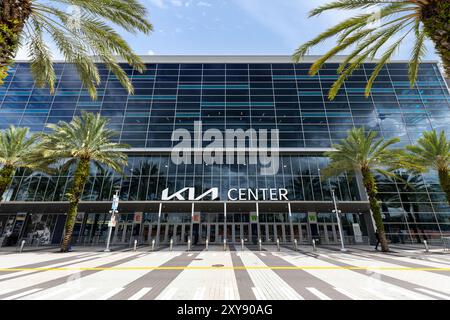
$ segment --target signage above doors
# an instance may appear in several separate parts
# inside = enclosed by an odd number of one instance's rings
[[[288,189],[264,188],[257,189],[235,188],[230,188],[227,193],[228,200],[233,201],[257,201],[261,200],[266,201],[288,201]],[[165,201],[175,200],[182,201],[198,201],[203,199],[216,200],[219,198],[219,188],[212,188],[201,194],[200,195],[196,194],[194,187],[186,187],[170,195],[169,194],[169,188],[162,191],[162,200]]]

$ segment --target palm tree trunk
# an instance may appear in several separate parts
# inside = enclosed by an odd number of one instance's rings
[[[447,200],[450,206],[450,180],[449,171],[447,170],[439,170],[439,177],[440,185],[443,191],[445,192]]]
[[[7,76],[7,68],[12,63],[18,48],[21,32],[22,32],[26,21],[31,13],[31,0],[2,0],[0,3],[0,85],[3,79]]]
[[[89,176],[89,167],[90,161],[87,159],[81,159],[78,163],[74,176],[74,180],[69,194],[69,209],[67,213],[67,217],[65,225],[65,231],[63,239],[61,246],[61,252],[67,252],[70,246],[74,226],[76,219],[78,204],[80,200],[87,180]]]
[[[430,0],[428,4],[423,7],[422,14],[422,18],[427,36],[433,40],[437,52],[442,59],[446,76],[450,78],[450,1],[436,0]]]
[[[0,171],[0,203],[1,201],[4,193],[8,187],[11,183],[14,175],[14,168],[13,166],[5,165]]]
[[[379,236],[382,252],[388,252],[389,250],[388,243],[386,237],[384,226],[382,219],[381,211],[381,207],[377,198],[377,189],[374,177],[373,176],[369,169],[362,169],[363,182],[369,199],[370,206]]]

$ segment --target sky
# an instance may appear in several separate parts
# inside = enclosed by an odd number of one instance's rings
[[[235,55],[291,55],[300,44],[311,39],[320,32],[354,14],[346,11],[335,11],[323,14],[318,17],[308,18],[308,11],[331,0],[140,0],[148,8],[150,20],[154,26],[154,32],[149,36],[131,34],[121,31],[121,33],[136,52],[143,55],[149,54],[164,55]],[[402,48],[394,58],[400,59],[408,59],[411,51],[411,41],[407,40]],[[322,54],[333,45],[334,41],[327,41],[312,50],[309,54]],[[429,43],[426,59],[437,60],[431,43]],[[25,60],[27,53],[21,49],[17,58]],[[59,54],[55,53],[55,58],[60,58]]]

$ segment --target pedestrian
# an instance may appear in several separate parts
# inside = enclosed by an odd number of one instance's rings
[[[377,240],[375,248],[375,250],[378,250],[378,246],[380,243],[380,236],[377,230],[375,233],[376,240]]]

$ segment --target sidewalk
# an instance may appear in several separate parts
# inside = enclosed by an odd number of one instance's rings
[[[412,254],[450,254],[450,251],[445,251],[442,246],[429,246],[429,250],[427,253],[424,246],[395,244],[391,244],[389,254],[411,255]],[[346,245],[347,252],[363,251],[382,254],[381,250],[376,251],[373,246],[365,245]],[[58,246],[29,247],[25,246],[23,252],[51,252],[55,253],[60,251]],[[73,246],[71,252],[104,252],[105,246]],[[324,250],[340,252],[341,246],[333,244],[325,245],[316,245],[316,251]],[[133,251],[133,247],[126,245],[114,245],[110,248],[112,252],[122,252]],[[12,247],[0,247],[0,255],[5,254],[12,254],[20,252],[20,246]],[[151,246],[147,245],[138,245],[136,251],[141,252],[151,252]],[[308,252],[313,252],[313,247],[310,245],[298,245],[299,251]],[[205,251],[205,245],[193,245],[189,251],[196,252]],[[187,245],[179,245],[173,247],[173,251],[182,252],[187,252]],[[222,245],[210,245],[207,251],[224,251]],[[262,245],[262,251],[277,251],[276,245]],[[240,251],[240,245],[235,244],[227,245],[227,251]],[[154,251],[169,251],[169,245],[160,245],[162,246],[156,247]],[[283,244],[279,247],[290,250],[294,250],[293,244]],[[259,251],[258,245],[246,245],[246,247],[252,251]]]

